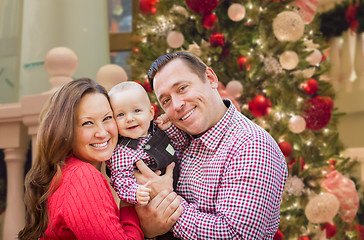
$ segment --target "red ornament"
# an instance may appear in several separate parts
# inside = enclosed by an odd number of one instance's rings
[[[214,29],[216,24],[217,24],[218,20],[218,19],[216,15],[212,13],[208,13],[203,16],[202,21],[203,26],[207,29]]]
[[[215,34],[210,35],[209,41],[211,46],[213,47],[217,47],[219,46],[223,47],[225,44],[225,39],[223,34],[219,33],[215,33]]]
[[[345,18],[346,22],[350,24],[350,27],[355,33],[357,29],[359,24],[357,17],[357,13],[359,5],[359,3],[355,3],[355,4],[349,6],[345,14]]]
[[[285,157],[289,157],[291,155],[292,151],[292,147],[290,143],[285,141],[281,142],[278,145],[280,148],[282,152]]]
[[[328,171],[331,171],[329,172],[334,171],[336,170],[335,167],[336,161],[334,159],[330,159],[327,161],[329,165],[328,167]]]
[[[303,236],[305,237],[300,237],[296,240],[311,240],[311,238],[307,236]]]
[[[257,95],[253,100],[249,102],[249,110],[251,114],[255,117],[262,117],[268,114],[270,114],[269,113],[271,109],[271,104],[270,100],[266,98],[262,95]]]
[[[334,104],[333,100],[329,97],[328,97],[324,98],[324,99],[328,107],[331,109],[333,108]]]
[[[222,58],[223,57],[226,57],[230,55],[230,49],[226,47],[224,47],[221,53]]]
[[[303,110],[305,114],[304,118],[306,122],[306,128],[313,130],[317,130],[321,129],[326,126],[329,122],[331,118],[331,113],[333,106],[333,102],[331,98],[329,97],[323,97],[317,96],[308,100],[304,103]]]
[[[334,223],[333,225],[327,222],[325,222],[323,226],[321,227],[321,231],[322,230],[326,229],[326,238],[331,238],[335,236],[337,232],[337,227]]]
[[[358,232],[359,240],[364,240],[364,227],[360,225],[357,224],[353,226],[355,227],[357,232]]]
[[[314,79],[312,78],[308,80],[302,85],[303,90],[308,94],[310,95],[314,95],[317,92],[318,88],[318,82]]]
[[[142,85],[147,92],[153,92],[153,91],[150,85],[148,78],[146,78],[143,85]]]
[[[321,62],[322,62],[326,61],[326,57],[325,54],[322,54]]]
[[[249,70],[250,70],[251,66],[249,65],[246,57],[242,56],[237,59],[239,67],[240,67],[240,70],[244,70],[244,66],[246,66],[246,69]]]
[[[217,6],[219,2],[219,0],[185,0],[186,4],[188,7],[188,8],[197,13],[203,14],[212,12]]]
[[[139,5],[139,7],[142,13],[144,14],[148,14],[152,15],[156,13],[157,10],[156,5],[159,1],[160,0],[140,0]]]
[[[300,170],[303,170],[305,165],[305,162],[303,158],[301,156],[300,159]],[[296,162],[296,158],[291,158],[289,162],[289,169],[291,169],[294,163],[295,164]]]
[[[335,166],[336,162],[334,159],[329,159],[328,162],[330,165]]]
[[[282,240],[284,236],[282,232],[278,229],[273,238],[273,240]]]

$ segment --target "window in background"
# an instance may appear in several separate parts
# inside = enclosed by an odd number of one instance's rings
[[[131,41],[132,36],[134,27],[133,22],[133,16],[137,15],[138,5],[139,1],[135,0],[108,0],[108,11],[109,33],[110,55],[110,63],[120,65],[127,73],[129,79],[131,79],[131,68],[126,64],[127,60],[131,53],[132,46]]]

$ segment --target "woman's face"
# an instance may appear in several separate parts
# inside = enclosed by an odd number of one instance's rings
[[[100,93],[90,93],[83,96],[76,109],[75,115],[74,138],[72,146],[73,154],[80,159],[91,164],[100,170],[101,163],[109,159],[110,159],[117,142],[117,128],[110,105],[106,97]]]

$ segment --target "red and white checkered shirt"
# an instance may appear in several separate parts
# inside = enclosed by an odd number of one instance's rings
[[[106,166],[111,170],[110,183],[111,185],[118,195],[120,199],[133,204],[137,204],[136,195],[137,188],[140,186],[136,181],[134,174],[135,163],[139,160],[143,160],[148,166],[156,163],[156,160],[149,155],[143,148],[146,144],[153,136],[149,133],[146,137],[142,137],[138,138],[139,142],[136,150],[121,144],[117,145],[110,160],[106,161]],[[179,157],[178,152],[185,148],[188,143],[189,138],[186,133],[175,128],[174,133],[175,138],[170,140],[170,142]]]
[[[111,170],[110,183],[118,195],[120,199],[133,204],[137,204],[136,195],[136,191],[139,186],[134,176],[134,172],[135,164],[138,160],[142,160],[148,165],[154,164],[155,160],[144,151],[143,146],[151,139],[151,134],[148,134],[148,136],[139,138],[138,137],[139,143],[136,150],[121,144],[117,145],[110,160],[106,162],[107,167]]]
[[[280,203],[282,193],[287,176],[287,166],[285,158],[274,139],[263,129],[238,112],[230,101],[224,101],[229,108],[223,118],[212,128],[200,137],[192,140],[189,146],[183,153],[180,162],[180,176],[177,187],[177,193],[184,198],[182,204],[185,210],[173,227],[174,235],[182,239],[272,239],[278,228],[280,217]],[[169,128],[166,132],[169,137],[173,138],[173,128]]]

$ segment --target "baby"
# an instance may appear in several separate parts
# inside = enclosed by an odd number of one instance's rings
[[[173,174],[175,185],[178,175],[177,157],[174,149],[171,145],[168,138],[163,131],[170,127],[171,123],[164,117],[160,117],[158,121],[154,122],[154,109],[145,90],[140,84],[130,81],[126,81],[115,86],[109,91],[110,102],[113,110],[119,133],[119,139],[118,144],[110,160],[106,162],[107,166],[111,172],[110,179],[111,184],[121,199],[132,204],[137,204],[146,205],[150,199],[150,195],[151,189],[149,188],[150,182],[143,185],[138,184],[134,176],[134,165],[138,160],[142,160],[153,170],[162,170],[172,162],[176,163]],[[155,124],[158,123],[158,128]]]

